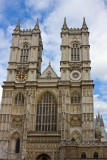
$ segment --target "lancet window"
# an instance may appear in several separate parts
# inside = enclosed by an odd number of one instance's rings
[[[23,106],[24,104],[24,97],[22,93],[18,93],[15,98],[15,105],[18,105]]]
[[[29,52],[29,48],[27,44],[24,44],[22,49],[21,50],[21,54],[20,61],[21,63],[25,63],[28,62]]]
[[[81,156],[82,159],[85,159],[86,157],[86,153],[84,151]]]
[[[72,43],[71,52],[71,61],[80,61],[80,49],[79,44],[75,43],[73,45]]]
[[[71,99],[71,103],[81,103],[81,97],[79,92],[75,91],[72,93]]]
[[[57,131],[57,103],[55,97],[49,92],[47,92],[41,96],[39,100],[37,105],[36,118],[36,131]]]
[[[15,153],[19,153],[20,151],[20,139],[18,137],[16,140],[16,148]]]
[[[98,153],[96,151],[93,156],[95,158],[93,159],[98,159]]]

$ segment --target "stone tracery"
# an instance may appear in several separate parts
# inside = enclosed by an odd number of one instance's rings
[[[57,131],[57,103],[55,97],[49,92],[47,92],[43,94],[40,98],[37,105],[36,116],[36,131]]]

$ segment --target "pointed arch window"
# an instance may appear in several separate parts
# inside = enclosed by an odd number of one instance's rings
[[[20,151],[20,139],[18,137],[16,140],[16,146],[15,153],[19,153]]]
[[[71,142],[75,143],[73,142],[75,142],[75,138],[73,137],[71,140]]]
[[[98,153],[96,151],[93,156],[95,158],[93,159],[98,159]]]
[[[22,93],[18,93],[15,98],[15,105],[19,106],[17,105],[22,106],[24,105],[24,95]]]
[[[41,96],[39,100],[37,105],[36,118],[36,131],[57,131],[57,103],[55,97],[49,92],[47,92]]]
[[[86,157],[86,153],[84,151],[81,156],[82,159],[85,159]]]
[[[20,62],[23,63],[27,63],[28,62],[29,52],[29,48],[27,44],[24,44],[22,50],[21,48],[21,53]]]
[[[73,45],[72,43],[71,52],[71,61],[80,61],[80,48],[79,44],[75,43]]]
[[[72,93],[71,100],[71,104],[76,103],[81,103],[81,97],[79,92],[75,91]]]

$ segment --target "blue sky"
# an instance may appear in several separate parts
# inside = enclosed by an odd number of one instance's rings
[[[42,33],[43,47],[44,48],[43,53],[42,72],[48,64],[50,59],[53,68],[60,77],[60,59],[61,55],[60,48],[61,40],[60,36],[61,28],[63,24],[64,16],[67,20],[67,24],[69,28],[81,28],[83,19],[85,16],[90,33],[90,45],[91,71],[91,79],[94,80],[95,87],[94,88],[94,100],[95,116],[99,110],[103,116],[105,125],[107,131],[107,72],[107,1],[105,0],[47,0],[0,0],[0,58],[0,85],[2,85],[6,78],[9,56],[10,52],[10,47],[12,39],[12,32],[16,25],[19,18],[20,18],[21,28],[25,28],[29,29],[34,27],[37,17],[39,18],[40,28]],[[2,90],[0,86],[0,98]]]

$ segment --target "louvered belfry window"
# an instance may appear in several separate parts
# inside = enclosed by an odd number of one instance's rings
[[[28,62],[29,50],[29,48],[27,44],[24,44],[23,47],[23,49],[21,49],[21,53],[20,62],[23,63],[24,63]]]
[[[73,45],[72,43],[71,52],[71,61],[80,61],[80,49],[79,44],[75,43]]]
[[[55,97],[49,92],[47,92],[41,96],[39,100],[37,105],[36,116],[36,131],[57,131],[57,103]]]

